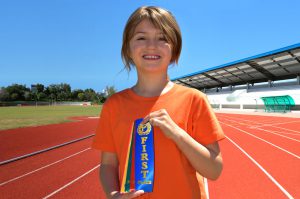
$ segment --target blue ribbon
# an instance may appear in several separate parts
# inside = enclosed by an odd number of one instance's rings
[[[154,178],[154,149],[153,128],[148,121],[145,125],[140,123],[144,120],[142,119],[137,119],[135,122],[134,128],[135,136],[135,189],[138,190],[144,190],[144,192],[152,192],[153,190]]]

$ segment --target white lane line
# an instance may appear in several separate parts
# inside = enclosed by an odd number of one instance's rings
[[[92,116],[87,118],[91,119],[98,119],[100,117],[98,116]]]
[[[297,155],[291,152],[276,145],[257,136],[254,135],[248,132],[233,126],[225,123],[223,122],[219,122],[225,125],[229,126],[242,132],[247,134],[260,140],[266,143],[271,145],[272,146],[285,152],[297,158],[298,159],[300,159],[300,156]]]
[[[257,122],[252,120],[250,120],[238,118],[227,116],[221,116],[223,117],[235,120],[245,121],[257,124],[262,124],[262,125],[266,123]],[[248,125],[250,124],[245,124]]]
[[[273,126],[271,127],[277,128],[282,130],[294,132],[298,134],[299,136],[300,134],[300,132],[295,130],[288,129],[286,128],[280,127],[269,125],[267,126]],[[263,126],[258,126],[256,127],[252,127],[255,128],[259,128]]]
[[[280,123],[271,123],[267,124],[263,123],[250,120],[236,118],[227,116],[223,116],[223,117],[228,118],[235,120],[247,121],[252,123],[259,124],[261,125],[257,125],[250,128],[259,128],[265,126],[271,126],[275,128],[279,128],[280,129],[289,131],[298,133],[299,134],[300,132],[298,131],[293,130],[281,127],[278,127],[274,125],[283,124],[287,124],[291,123],[300,122],[299,120],[295,121],[284,122]],[[252,125],[250,124],[248,124],[242,123],[248,126],[248,125]]]
[[[293,197],[288,191],[284,189],[282,185],[278,184],[280,183],[276,181],[273,176],[272,176],[257,162],[256,162],[254,158],[253,158],[244,150],[237,144],[232,140],[229,137],[225,136],[230,142],[231,142],[251,160],[259,169],[263,171],[263,173],[265,173],[270,180],[282,191],[288,198],[293,199]]]
[[[203,178],[205,191],[206,195],[206,198],[209,199],[209,190],[207,178]]]
[[[38,151],[28,154],[17,157],[0,162],[0,166],[4,164],[6,164],[22,159],[36,155],[44,152],[59,148],[60,147],[62,147],[73,143],[78,142],[82,140],[87,139],[95,135],[96,134],[93,134],[80,138],[63,143],[58,145],[54,146]]]
[[[298,142],[300,142],[300,140],[295,139],[281,134],[280,133],[276,133],[272,131],[267,130],[260,128],[254,128],[262,131],[265,131],[269,133],[271,133],[282,137]],[[228,119],[224,119],[226,120],[234,123],[240,124],[242,124],[238,122],[233,120]]]
[[[270,126],[278,125],[283,124],[297,123],[298,121],[300,124],[300,121],[298,120],[296,121],[292,121],[284,122],[276,123],[262,124],[261,126],[257,126],[257,127]],[[296,132],[298,132],[297,130]]]
[[[271,131],[276,133],[290,135],[296,136],[300,136],[300,134],[298,133],[289,133],[276,130],[273,130]],[[263,129],[261,128],[256,128],[248,127],[251,129]],[[264,130],[266,130],[265,128]]]
[[[59,192],[72,184],[82,178],[90,173],[96,169],[100,166],[100,164],[96,166],[90,170],[78,177],[70,182],[66,184],[60,188],[56,190],[48,195],[42,198],[45,199],[49,198],[51,197]]]
[[[224,117],[235,120],[245,121],[257,124],[261,124],[257,126],[259,127],[262,126],[272,126],[278,124],[282,124],[289,123],[298,122],[296,121],[291,121],[279,123],[274,123],[272,122],[274,121],[267,119],[269,120],[264,121],[260,120],[260,122],[246,119],[237,118],[228,116],[224,116]],[[271,121],[272,123],[270,123]]]
[[[300,142],[300,140],[295,139],[281,134],[280,133],[276,133],[273,131],[266,130],[261,128],[255,128],[261,130],[261,131],[265,131],[279,136],[292,140],[298,142]]]
[[[83,150],[69,156],[59,160],[52,163],[39,168],[30,172],[26,173],[22,175],[9,180],[1,183],[0,186],[2,186],[6,184],[14,181],[24,177],[32,174],[39,171],[51,166],[52,166],[63,161],[75,156],[92,148],[87,148]]]

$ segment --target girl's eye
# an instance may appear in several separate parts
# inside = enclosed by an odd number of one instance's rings
[[[166,41],[168,40],[164,37],[160,37],[159,40],[162,41]]]
[[[137,40],[145,40],[145,38],[143,37],[138,37]]]

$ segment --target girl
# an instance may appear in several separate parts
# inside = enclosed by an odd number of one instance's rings
[[[167,72],[169,64],[178,63],[182,42],[180,29],[173,15],[168,11],[157,6],[139,7],[130,17],[127,22],[123,35],[122,56],[125,66],[129,71],[132,66],[136,68],[138,79],[137,83],[132,87],[115,94],[108,99],[103,107],[95,138],[92,147],[102,150],[100,172],[100,181],[108,198],[148,198],[159,199],[206,198],[202,176],[214,180],[218,178],[222,170],[222,159],[218,143],[225,136],[204,94],[195,89],[187,88],[173,83],[169,80]],[[125,177],[127,156],[133,122],[139,118],[144,118],[142,124],[150,123],[154,128],[154,150],[155,158],[153,192],[147,193],[140,190],[131,190],[127,192],[120,192],[121,185]]]

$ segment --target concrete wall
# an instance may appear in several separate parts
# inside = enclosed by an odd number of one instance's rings
[[[209,100],[213,107],[225,108],[244,109],[264,109],[264,103],[261,97],[274,96],[290,95],[294,99],[296,106],[291,109],[294,110],[300,110],[300,85],[290,85],[286,86],[281,86],[268,88],[264,87],[261,87],[249,89],[236,89],[233,91],[224,90],[224,91],[206,93]]]

